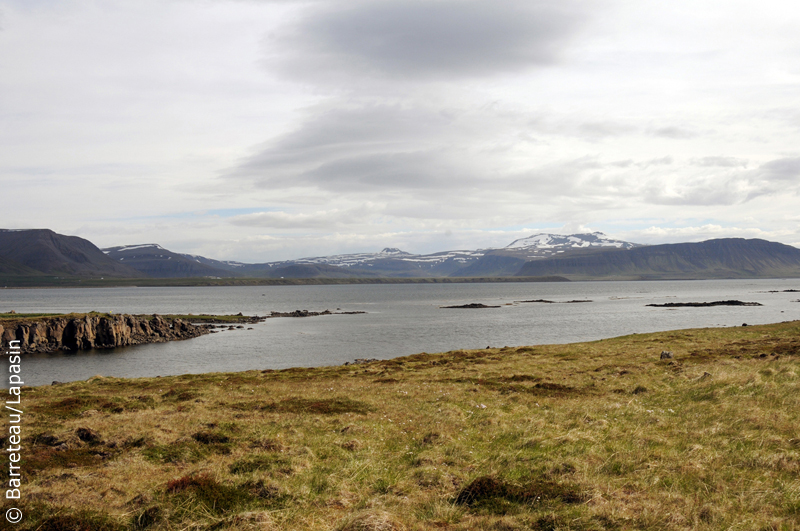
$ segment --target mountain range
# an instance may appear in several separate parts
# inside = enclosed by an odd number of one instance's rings
[[[568,235],[538,234],[516,240],[502,248],[448,251],[422,255],[409,253],[396,248],[385,248],[379,252],[302,258],[294,260],[254,264],[217,260],[195,255],[176,253],[155,244],[126,245],[100,249],[86,239],[62,235],[47,229],[9,230],[0,229],[0,279],[65,277],[70,278],[336,278],[517,277],[562,277],[571,280],[610,279],[663,279],[800,277],[800,249],[779,243],[756,239],[717,239],[703,242],[645,246],[609,238],[600,232]]]
[[[514,276],[527,260],[551,257],[580,250],[613,249],[630,249],[638,245],[611,239],[600,233],[564,236],[541,234],[517,240],[501,249],[457,250],[421,255],[409,253],[396,248],[385,248],[379,252],[301,258],[293,260],[255,264],[214,260],[201,256],[173,253],[155,244],[113,247],[102,250],[110,257],[137,269],[149,276],[158,277],[214,276],[227,277],[237,276],[279,278],[307,278],[320,277],[335,278],[358,277],[443,277]]]

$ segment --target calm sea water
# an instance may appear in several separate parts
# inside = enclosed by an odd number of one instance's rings
[[[252,326],[253,330],[228,331],[185,341],[65,354],[29,355],[22,360],[26,385],[50,384],[53,380],[74,381],[97,375],[131,377],[343,364],[358,358],[387,359],[408,354],[477,348],[577,342],[638,333],[697,327],[721,327],[760,324],[800,319],[800,293],[782,292],[788,289],[800,289],[800,279],[782,280],[727,280],[705,281],[444,284],[152,288],[57,289],[0,290],[0,311],[14,310],[19,313],[105,311],[120,313],[193,313],[267,315],[271,311],[320,310],[366,311],[357,315],[335,315],[306,318],[275,318]],[[763,303],[761,307],[658,308],[646,307],[650,303],[726,300],[731,299]],[[501,306],[493,309],[440,309],[441,306],[474,303]],[[553,304],[515,302],[534,298],[562,302],[583,298],[591,303]]]

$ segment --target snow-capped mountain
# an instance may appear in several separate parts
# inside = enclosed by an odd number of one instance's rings
[[[228,272],[205,262],[199,257],[191,257],[173,252],[157,244],[140,244],[138,245],[129,245],[106,248],[102,250],[108,257],[134,268],[147,276],[159,278],[194,277],[208,277],[231,276]]]
[[[513,274],[526,260],[545,258],[566,252],[598,248],[610,248],[629,249],[638,244],[608,238],[604,233],[596,232],[589,234],[559,235],[542,233],[516,240],[505,247],[496,249],[460,250],[447,251],[421,255],[409,253],[396,248],[385,248],[377,253],[360,253],[303,258],[280,262],[275,262],[261,265],[272,269],[301,264],[306,265],[331,266],[347,269],[378,272],[382,274],[398,274],[414,276],[425,275],[493,275],[500,271],[504,274]]]
[[[505,247],[506,249],[517,248],[525,248],[550,249],[557,248],[561,250],[594,247],[613,247],[627,249],[637,246],[637,244],[608,238],[603,232],[595,232],[593,233],[575,234],[566,236],[542,233],[516,240]]]
[[[609,238],[601,232],[561,235],[542,233],[519,239],[504,247],[504,251],[514,251],[528,259],[544,258],[569,251],[602,248],[630,249],[639,246],[639,244]]]

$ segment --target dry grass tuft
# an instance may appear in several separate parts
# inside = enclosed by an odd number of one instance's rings
[[[385,511],[366,511],[347,518],[341,525],[337,527],[337,531],[405,531],[406,527],[396,520],[394,516]]]
[[[278,402],[274,402],[263,406],[260,409],[267,412],[282,413],[335,415],[350,413],[367,414],[375,409],[365,402],[353,400],[349,398],[344,398],[308,399],[295,397],[291,397]]]

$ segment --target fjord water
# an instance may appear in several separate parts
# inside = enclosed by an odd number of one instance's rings
[[[587,341],[624,335],[686,328],[740,326],[800,319],[800,293],[783,291],[800,288],[800,279],[767,280],[532,283],[432,284],[135,288],[0,290],[0,310],[21,313],[52,312],[63,313],[93,311],[144,314],[221,314],[268,315],[271,311],[320,310],[362,311],[366,314],[269,319],[265,322],[185,341],[73,353],[37,354],[24,356],[23,370],[27,386],[79,380],[95,375],[135,377],[341,364],[359,358],[387,359],[422,352]],[[764,306],[726,306],[674,309],[647,307],[649,303],[684,302],[706,302],[732,299],[760,303]],[[501,306],[487,309],[443,309],[439,307],[472,303]],[[516,302],[535,299],[552,300],[554,304]],[[584,303],[566,303],[572,300],[592,300]]]

